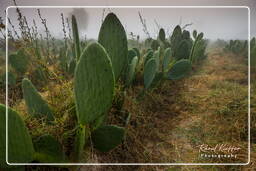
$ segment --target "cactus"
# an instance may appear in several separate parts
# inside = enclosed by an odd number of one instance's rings
[[[156,71],[158,72],[159,71],[160,61],[160,49],[161,51],[160,46],[157,51],[155,51],[153,56],[155,60],[156,64]]]
[[[65,155],[62,148],[61,144],[50,135],[42,135],[44,136],[40,136],[34,143],[35,152],[34,156],[34,160],[39,162],[42,163],[60,163],[65,162]]]
[[[101,45],[105,48],[111,60],[114,72],[115,78],[115,80],[118,80],[121,75],[121,72],[125,71],[126,68],[128,64],[127,54],[128,52],[127,39],[125,30],[121,23],[117,17],[114,13],[109,13],[106,17],[102,25],[101,26],[99,35],[98,40]]]
[[[164,42],[166,38],[165,37],[165,32],[163,28],[162,27],[159,31],[158,38],[160,41]]]
[[[74,15],[72,15],[72,27],[73,37],[75,52],[76,60],[78,61],[80,57],[81,53],[80,46],[79,33],[77,24],[76,19]]]
[[[126,78],[126,86],[129,86],[133,80],[134,78],[136,67],[138,63],[138,58],[136,55],[132,60],[128,67],[128,70]]]
[[[177,59],[175,60],[185,59],[189,58],[190,52],[189,42],[186,40],[182,40],[179,45],[176,52],[176,56],[173,56]]]
[[[22,81],[22,88],[23,94],[28,111],[28,113],[35,117],[44,117],[49,121],[53,121],[54,119],[54,118],[53,114],[48,105],[43,99],[38,92],[34,86],[31,82],[31,81],[25,78]]]
[[[33,159],[34,150],[31,137],[26,127],[25,126],[24,122],[21,118],[18,113],[10,108],[8,108],[8,162],[11,163],[27,163],[32,161]],[[9,167],[11,167],[6,164],[6,106],[0,104],[0,157],[0,168],[4,168]]]
[[[172,56],[176,57],[176,53],[178,50],[180,43],[182,40],[182,31],[180,26],[178,24],[174,29],[174,30],[170,39],[172,52]]]
[[[114,148],[122,142],[124,135],[125,131],[124,128],[112,125],[105,125],[107,126],[102,126],[92,132],[92,138],[93,144],[95,148],[102,152],[107,152]]]
[[[168,48],[167,49],[166,48],[164,52],[163,65],[163,70],[164,72],[168,70],[169,64],[171,60],[171,50],[172,49]]]
[[[158,41],[157,40],[153,40],[151,44],[151,48],[155,51],[157,50],[160,45]]]
[[[202,33],[198,34],[192,46],[190,53],[189,58],[192,63],[194,62],[196,57],[195,53],[195,49],[199,41],[201,41],[203,37],[203,33],[201,32]]]
[[[85,125],[81,125],[77,128],[76,133],[76,135],[74,145],[74,149],[75,147],[73,157],[74,162],[79,162],[80,159],[82,155],[84,149],[84,145],[86,144],[88,137],[88,130]]]
[[[144,59],[144,67],[146,65],[147,61],[151,59],[152,57],[153,59],[153,54],[154,54],[153,50],[149,50],[145,56]]]
[[[197,31],[195,30],[194,29],[193,34],[194,39],[198,38],[197,37]]]
[[[152,59],[148,60],[145,66],[144,71],[144,88],[147,89],[151,86],[151,84],[155,77],[157,70],[157,66],[156,61],[153,57]]]
[[[8,86],[15,86],[16,82],[16,78],[17,78],[15,74],[13,72],[9,71],[8,71],[7,75],[8,73]],[[4,73],[1,77],[0,82],[5,85],[6,85],[6,73]]]
[[[18,52],[13,54],[9,55],[9,64],[10,64],[12,68],[14,68],[17,73],[23,75],[28,69],[29,60],[27,55],[25,54],[24,49],[20,49]]]
[[[181,79],[188,75],[192,68],[192,66],[190,60],[184,59],[180,59],[182,60],[177,61],[171,68],[168,72],[167,74],[167,78],[171,80],[176,80]]]
[[[97,43],[92,43],[84,50],[78,63],[75,72],[74,88],[78,122],[81,124],[87,124],[93,121],[97,118],[106,113],[106,112],[110,107],[112,103],[113,94],[114,90],[114,84],[115,84],[111,61],[103,47]]]
[[[186,30],[183,30],[182,37],[183,41],[184,39],[189,40],[190,40],[190,32]]]
[[[136,55],[137,57],[137,54],[135,50],[134,49],[130,49],[128,52],[128,64],[130,64],[132,60]]]
[[[140,52],[138,48],[133,48],[133,49],[136,53],[138,55],[135,55],[139,58],[137,59],[140,59],[140,55],[141,57]]]

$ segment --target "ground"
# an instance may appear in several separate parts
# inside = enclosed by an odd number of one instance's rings
[[[112,163],[187,163],[232,162],[236,163],[240,162],[247,163],[248,131],[248,69],[245,59],[240,56],[223,52],[215,49],[210,51],[207,59],[194,68],[190,76],[180,81],[165,81],[159,86],[153,90],[146,93],[145,96],[138,100],[138,95],[142,89],[142,85],[140,81],[135,82],[135,86],[126,90],[123,107],[121,111],[117,110],[119,104],[114,104],[109,114],[108,122],[124,126],[123,116],[130,113],[132,117],[127,125],[126,123],[127,133],[124,143],[115,149],[108,153],[101,153],[95,150],[89,148],[90,154],[87,158],[89,162]],[[68,130],[73,128],[75,122],[69,122],[75,118],[69,114],[74,112],[72,82],[62,82],[60,86],[50,85],[42,91],[42,95],[55,110],[59,123],[58,127],[47,127],[39,122],[25,116],[26,111],[24,101],[20,100],[13,107],[21,113],[33,137],[36,137],[43,133],[48,132],[55,136],[61,142],[64,144],[70,143],[62,135]],[[122,170],[126,171],[133,170],[145,171],[156,170],[172,170],[176,171],[183,170],[237,170],[256,169],[255,162],[255,138],[252,138],[253,141],[252,146],[251,164],[247,166],[134,166],[82,166],[79,170],[94,170],[98,171],[113,170]],[[200,158],[199,145],[206,144],[212,146],[222,143],[235,146],[240,148],[237,159],[214,159]],[[255,131],[255,107],[256,96],[252,93],[251,103],[252,127],[252,132]],[[252,80],[252,92],[256,87],[256,81]],[[35,167],[26,167],[30,170]],[[41,166],[39,170],[45,170]]]
[[[208,58],[197,67],[191,76],[181,81],[175,82],[167,81],[160,87],[146,95],[140,104],[133,101],[134,94],[128,92],[128,97],[125,102],[125,109],[131,113],[131,123],[128,127],[128,136],[127,140],[123,145],[109,153],[104,155],[97,153],[92,157],[92,161],[105,162],[123,162],[131,163],[135,162],[148,163],[208,163],[213,162],[218,163],[222,162],[241,163],[246,163],[248,160],[248,67],[244,58],[237,55],[224,53],[218,50],[209,51]],[[229,169],[237,170],[256,169],[255,160],[255,144],[252,144],[251,164],[245,167],[239,166],[161,166],[102,166],[92,167],[96,170],[163,170],[225,170]],[[227,144],[241,148],[239,151],[236,159],[208,159],[199,157],[199,145],[206,144],[212,146],[219,144]],[[255,108],[253,104],[251,115],[255,115]],[[252,105],[255,101],[254,94],[252,93]],[[89,166],[83,166],[80,170],[86,170]],[[253,119],[253,128],[255,131],[255,120]],[[251,86],[255,88],[255,80]]]

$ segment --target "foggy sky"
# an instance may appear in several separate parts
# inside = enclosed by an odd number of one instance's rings
[[[140,11],[142,15],[146,20],[149,31],[152,37],[156,37],[158,28],[155,21],[169,33],[172,31],[175,26],[181,22],[181,26],[188,23],[192,23],[194,24],[186,29],[191,30],[196,29],[205,33],[205,37],[212,39],[220,38],[223,39],[247,39],[248,31],[248,8],[233,8],[229,9],[225,8],[217,9],[171,8],[143,8],[129,8],[119,9],[115,8],[108,10],[117,14],[128,33],[132,32],[139,35],[144,38],[145,35],[142,30],[142,26],[138,16],[138,11]],[[17,5],[99,5],[159,5],[231,5],[229,6],[238,5],[242,5],[249,6],[251,10],[251,36],[256,36],[256,30],[255,13],[256,1],[252,0],[246,0],[242,1],[232,0],[232,4],[230,0],[214,1],[201,0],[177,1],[168,2],[163,0],[154,1],[150,0],[139,1],[135,3],[135,0],[125,1],[125,3],[116,0],[102,1],[87,1],[82,3],[82,0],[73,0],[71,1],[67,0],[61,1],[46,0],[39,2],[40,1],[35,2],[31,0],[20,0]],[[47,19],[47,23],[51,32],[58,37],[62,37],[63,36],[60,13],[64,13],[64,16],[67,17],[75,13],[77,18],[81,36],[82,38],[85,34],[89,38],[97,38],[101,23],[102,17],[102,8],[87,9],[74,9],[70,8],[64,9],[57,9],[41,9],[42,16]],[[30,20],[34,17],[40,26],[40,22],[35,9],[22,9],[23,14]],[[6,7],[13,4],[5,0],[1,2],[0,15],[3,16],[4,7]],[[14,9],[8,9],[9,17],[13,20],[15,20],[16,16]],[[43,32],[43,26],[38,29]]]

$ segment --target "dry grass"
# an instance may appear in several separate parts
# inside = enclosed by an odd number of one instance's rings
[[[126,126],[127,130],[126,138],[122,145],[108,153],[101,153],[89,147],[90,154],[88,160],[89,162],[112,163],[164,163],[193,162],[245,162],[247,159],[247,93],[247,67],[242,58],[229,54],[222,54],[217,51],[209,54],[209,58],[196,71],[192,76],[180,81],[166,81],[156,89],[146,93],[145,97],[138,102],[137,97],[142,89],[141,82],[137,82],[135,87],[129,88],[124,96],[118,91],[108,118],[108,123]],[[74,134],[71,130],[75,128],[75,112],[72,85],[71,81],[50,84],[42,90],[42,95],[54,110],[57,124],[49,126],[38,120],[32,118],[27,115],[25,106],[23,100],[17,100],[14,108],[19,111],[26,122],[31,134],[35,138],[46,133],[53,135],[62,143],[67,155],[71,154]],[[79,170],[94,170],[98,171],[113,170],[123,171],[136,170],[140,171],[185,170],[238,170],[255,169],[254,163],[245,167],[221,166],[114,166],[82,166]],[[198,147],[202,143],[213,145],[217,143],[229,143],[243,148],[237,160],[209,160],[199,158]],[[28,170],[50,170],[50,167],[27,167]],[[128,125],[125,124],[125,120],[128,114],[132,114]],[[252,105],[253,110],[251,115],[255,114],[256,105]],[[256,98],[253,94],[251,103],[255,102]],[[253,122],[253,129],[256,130],[255,121],[255,116]],[[252,88],[256,88],[256,80]],[[253,149],[255,153],[255,145],[253,144]],[[124,102],[122,107],[122,97]],[[254,161],[256,156],[253,156]]]

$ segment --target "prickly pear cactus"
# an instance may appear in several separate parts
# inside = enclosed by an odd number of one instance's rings
[[[11,64],[11,67],[15,69],[15,70],[18,74],[22,75],[28,70],[29,60],[28,56],[25,54],[24,49],[20,49],[17,53],[10,54],[9,57],[9,61],[8,59],[10,66]]]
[[[183,30],[182,37],[183,41],[184,39],[189,40],[190,40],[190,32],[186,30]]]
[[[73,161],[75,162],[79,162],[81,158],[82,154],[84,150],[84,147],[87,141],[88,137],[88,130],[85,125],[79,125],[79,126],[76,131],[76,135],[75,139],[74,146]]]
[[[180,59],[182,60],[177,61],[168,72],[167,75],[168,79],[172,80],[176,80],[181,79],[188,75],[191,70],[192,67],[191,64],[190,60],[184,59]]]
[[[164,52],[163,65],[163,70],[164,72],[168,70],[169,64],[171,60],[171,50],[172,49],[168,48],[167,49],[166,48]]]
[[[123,26],[117,17],[114,13],[109,13],[106,17],[102,25],[101,26],[98,41],[106,50],[111,60],[113,69],[114,70],[115,80],[118,80],[121,74],[126,68],[128,64],[127,54],[128,52],[127,39],[125,30]]]
[[[151,84],[155,77],[157,70],[157,66],[156,61],[153,57],[152,59],[148,60],[145,66],[144,71],[144,88],[147,89],[151,86]]]
[[[151,47],[154,51],[156,51],[160,45],[158,41],[156,40],[152,40]]]
[[[139,49],[137,48],[133,48],[133,49],[136,53],[137,55],[136,56],[140,59],[141,54],[140,53]]]
[[[198,35],[197,39],[200,40],[203,38],[204,34],[202,32]]]
[[[157,51],[155,51],[153,56],[156,62],[156,71],[159,71],[160,61],[160,49],[161,51],[160,46]]]
[[[165,37],[165,32],[163,28],[162,27],[159,31],[159,36],[158,34],[159,41],[160,39],[163,43],[164,42],[166,38]]]
[[[72,15],[72,26],[73,38],[75,50],[76,60],[78,61],[80,57],[81,54],[80,43],[78,28],[76,19],[74,15]]]
[[[93,144],[95,148],[102,152],[107,152],[111,150],[120,144],[121,144],[122,141],[124,136],[125,130],[124,128],[112,125],[105,125],[107,126],[102,126],[92,132],[92,138]]]
[[[22,85],[23,97],[24,97],[27,108],[29,114],[33,115],[35,117],[43,117],[47,119],[49,121],[53,121],[54,119],[53,113],[52,112],[47,103],[43,99],[34,86],[31,82],[31,81],[25,78],[22,81]]]
[[[138,64],[138,58],[136,55],[132,60],[130,64],[128,66],[128,70],[126,78],[126,86],[129,86],[132,82],[134,78],[137,64]]]
[[[193,34],[194,39],[198,38],[197,37],[197,31],[195,30],[194,29]]]
[[[34,146],[35,150],[34,159],[35,160],[41,163],[60,163],[65,162],[65,155],[62,148],[61,144],[54,138],[50,135],[45,135],[41,136],[37,139],[34,142]]]
[[[128,64],[130,64],[132,60],[136,55],[137,57],[137,54],[135,50],[134,49],[130,49],[128,52]]]
[[[176,55],[177,50],[179,47],[180,43],[182,40],[182,31],[180,26],[178,24],[174,29],[174,30],[170,39],[172,52],[173,54],[171,55],[175,57]]]
[[[112,102],[115,81],[111,62],[104,48],[100,44],[96,43],[92,43],[84,50],[78,63],[75,72],[75,76],[74,85],[76,106],[78,122],[81,124],[87,124],[93,121],[97,118],[105,114],[111,106]]]
[[[147,61],[151,59],[151,57],[152,59],[154,54],[153,50],[149,50],[145,56],[144,59],[144,67],[146,65]]]
[[[23,121],[20,117],[19,114],[10,108],[8,110],[8,162],[11,163],[28,163],[32,161],[33,159],[34,150],[31,137]],[[4,168],[9,167],[11,167],[6,164],[6,108],[7,107],[2,104],[0,104],[0,155],[0,168]]]
[[[7,74],[8,74],[8,86],[15,86],[16,82],[16,78],[17,78],[15,74],[13,72],[9,71]],[[6,85],[6,73],[5,73],[1,76],[0,83],[1,83],[5,85]]]
[[[180,43],[180,44],[177,49],[176,54],[176,56],[173,56],[177,59],[175,60],[185,59],[189,58],[190,53],[190,49],[189,42],[186,40],[182,40]]]

